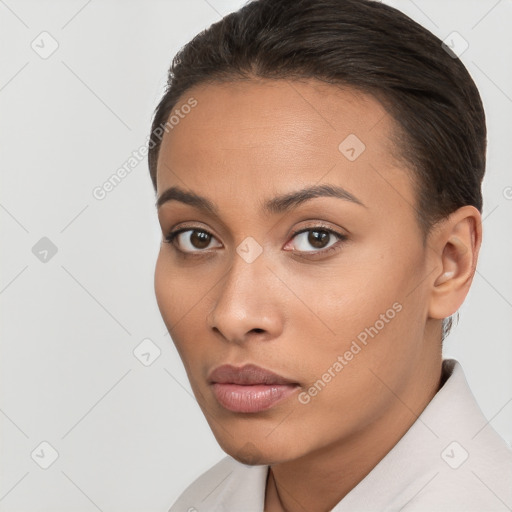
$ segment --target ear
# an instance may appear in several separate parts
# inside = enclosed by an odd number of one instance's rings
[[[432,250],[429,255],[429,268],[437,268],[432,274],[429,308],[428,313],[430,318],[439,319],[447,318],[457,311],[465,299],[471,285],[476,268],[482,237],[482,226],[481,215],[477,208],[467,205],[457,210],[434,227],[428,238],[428,245]]]

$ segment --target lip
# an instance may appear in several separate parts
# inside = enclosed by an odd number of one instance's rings
[[[292,381],[273,372],[253,364],[247,364],[241,367],[236,367],[228,364],[224,364],[214,369],[210,374],[208,378],[210,383],[249,385],[255,385],[259,384],[268,385],[288,385],[297,383]]]
[[[248,364],[241,367],[237,367],[230,365],[223,365],[216,368],[210,373],[208,379],[217,400],[221,406],[233,412],[254,413],[269,409],[290,396],[299,388],[299,384],[268,370],[252,364]]]

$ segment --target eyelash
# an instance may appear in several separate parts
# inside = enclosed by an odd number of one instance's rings
[[[323,231],[327,232],[337,238],[338,242],[324,249],[321,249],[317,251],[297,251],[301,257],[308,257],[319,255],[323,256],[335,250],[339,250],[343,244],[348,238],[347,236],[323,225],[317,225],[301,229],[293,232],[291,236],[291,239],[304,232]],[[210,252],[207,250],[199,250],[192,252],[181,251],[174,242],[176,237],[183,232],[194,231],[205,233],[215,238],[213,234],[206,230],[198,227],[192,227],[188,226],[170,232],[165,238],[165,242],[171,244],[183,257],[194,257],[201,256],[205,253]]]

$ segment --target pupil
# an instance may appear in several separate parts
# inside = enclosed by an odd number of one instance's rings
[[[324,243],[329,236],[329,234],[327,231],[323,231],[317,230],[319,231],[311,231],[308,238],[308,242],[313,246],[317,248],[321,248],[325,246],[325,244]],[[316,236],[316,235],[320,233],[320,236]]]
[[[204,248],[208,246],[210,241],[210,236],[208,233],[200,231],[193,231],[191,243],[197,248]]]

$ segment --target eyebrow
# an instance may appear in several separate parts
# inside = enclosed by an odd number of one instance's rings
[[[263,204],[263,212],[270,214],[279,214],[292,210],[307,201],[319,197],[334,197],[366,207],[359,199],[343,188],[341,187],[328,184],[311,186],[300,190],[274,197]],[[194,207],[216,216],[219,216],[219,211],[215,204],[208,199],[193,192],[187,191],[175,186],[164,191],[157,200],[155,204],[157,209],[167,202],[175,200]]]

